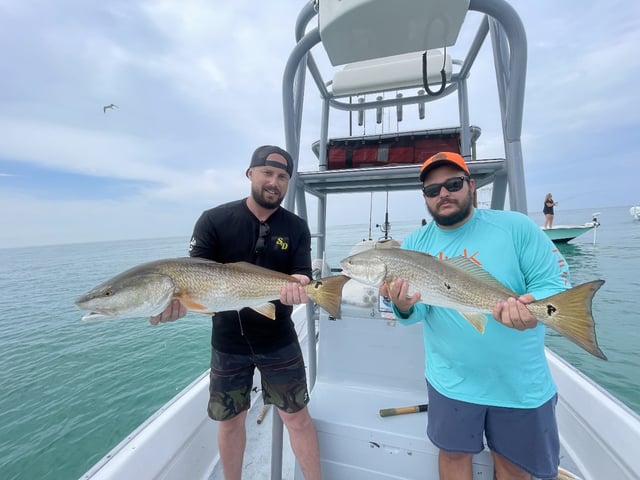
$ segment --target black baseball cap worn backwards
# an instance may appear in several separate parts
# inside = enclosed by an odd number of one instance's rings
[[[283,169],[288,173],[291,178],[293,171],[293,160],[289,153],[280,147],[269,145],[264,145],[257,148],[253,153],[250,165],[246,172],[247,176],[250,168],[262,166],[269,166]],[[280,154],[286,161],[286,166],[280,162],[266,159],[272,154]]]

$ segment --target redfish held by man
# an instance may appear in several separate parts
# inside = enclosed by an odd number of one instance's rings
[[[174,298],[180,300],[190,312],[206,314],[249,307],[271,319],[275,319],[275,306],[271,301],[279,299],[280,290],[289,282],[299,282],[295,277],[245,262],[223,263],[196,257],[182,257],[154,261],[138,265],[110,279],[81,296],[75,302],[76,306],[89,312],[82,319],[149,317],[161,313]],[[304,288],[309,298],[333,316],[339,319],[342,287],[349,277],[337,275],[310,281]]]
[[[379,286],[400,277],[408,281],[411,295],[417,291],[421,292],[421,301],[427,304],[456,310],[479,331],[483,333],[487,320],[487,314],[491,314],[495,305],[509,297],[520,297],[516,293],[508,289],[484,269],[463,256],[444,261],[425,253],[398,248],[377,249],[373,248],[350,256],[340,262],[344,274],[365,284]],[[598,358],[607,359],[597,344],[595,325],[592,314],[592,299],[596,292],[603,285],[604,280],[594,280],[549,297],[535,301],[527,305],[538,321],[548,326]]]

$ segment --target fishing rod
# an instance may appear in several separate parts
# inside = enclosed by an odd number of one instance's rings
[[[373,192],[370,192],[370,204],[369,221],[368,240],[372,240],[372,210],[373,196]]]
[[[383,239],[386,240],[390,238],[389,235],[389,231],[390,233],[391,226],[388,219],[389,215],[389,203],[388,205],[389,197],[389,193],[387,190],[386,195],[385,221],[383,225],[379,224],[376,224],[376,227],[380,228],[381,232],[385,234],[384,235]]]

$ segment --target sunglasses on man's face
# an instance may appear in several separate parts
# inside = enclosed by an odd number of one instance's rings
[[[270,232],[270,226],[266,223],[260,223],[259,231],[259,235],[255,247],[255,252],[260,254],[264,252],[266,243],[266,239]]]
[[[469,181],[470,177],[468,176],[461,176],[457,177],[454,177],[447,180],[443,183],[439,183],[422,186],[422,190],[425,196],[429,198],[436,198],[440,193],[443,186],[447,191],[452,192],[456,192],[462,189],[465,180]]]

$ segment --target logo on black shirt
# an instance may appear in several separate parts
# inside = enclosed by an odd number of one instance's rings
[[[285,251],[287,250],[289,245],[287,240],[286,239],[282,237],[278,237],[276,241],[276,246],[279,246],[281,251]]]

